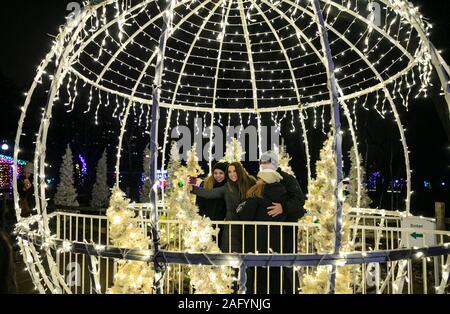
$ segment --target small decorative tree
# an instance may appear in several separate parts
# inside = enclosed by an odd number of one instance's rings
[[[145,229],[140,228],[134,220],[135,212],[128,208],[130,200],[126,198],[124,193],[117,187],[115,187],[111,197],[110,206],[107,210],[106,216],[108,217],[111,243],[115,246],[123,248],[136,249],[140,249],[144,250],[149,249],[150,243],[149,239],[145,236]],[[120,260],[118,263],[118,269],[114,279],[114,286],[108,290],[108,293],[115,294],[149,294],[153,293],[153,287],[154,273],[152,267],[149,263],[138,261]]]
[[[274,151],[277,153],[279,162],[279,166],[281,170],[293,176],[295,176],[294,172],[289,164],[292,158],[290,156],[287,152],[286,150],[286,146],[284,144],[284,140],[283,142],[280,146],[280,147],[275,146],[275,147]]]
[[[172,142],[171,148],[170,151],[170,158],[169,160],[167,169],[168,173],[168,178],[171,183],[174,180],[178,179],[177,172],[180,169],[181,165],[181,158],[179,153],[179,149],[176,142]]]
[[[63,157],[63,161],[60,170],[60,181],[57,187],[57,191],[54,197],[54,201],[56,205],[67,206],[79,206],[77,199],[78,195],[76,190],[74,186],[74,176],[73,155],[69,145],[68,144],[65,155]]]
[[[318,253],[326,254],[334,252],[335,238],[335,210],[336,200],[335,191],[337,183],[336,180],[336,171],[335,154],[333,150],[333,138],[330,134],[320,153],[320,159],[316,164],[316,178],[310,181],[308,189],[308,199],[305,203],[305,208],[309,213],[300,221],[308,223],[319,223],[319,230],[313,234],[313,239],[315,248]],[[308,294],[323,294],[328,292],[329,286],[330,267],[324,266],[318,268],[313,272],[303,277],[302,292]],[[354,276],[358,270],[357,266],[347,266],[343,267],[337,267],[336,293],[353,293],[352,284],[355,281]],[[341,246],[341,251],[346,252],[354,251],[354,245],[350,239],[350,222],[347,215],[350,211],[350,207],[347,203],[343,203],[343,210],[342,239]]]
[[[143,185],[141,191],[140,197],[140,201],[143,203],[148,203],[150,200],[150,150],[148,146],[147,146],[144,151],[143,161],[144,177]]]
[[[108,206],[108,203],[110,195],[110,190],[107,183],[107,155],[105,150],[102,155],[101,159],[100,159],[96,168],[96,181],[92,191],[92,195],[91,206],[96,207],[104,208]]]
[[[360,176],[362,181],[360,187],[360,208],[368,208],[372,201],[368,195],[368,192],[364,183],[365,177],[365,170],[362,166],[362,157],[363,156],[359,155],[359,165],[355,153],[353,146],[349,152],[350,162],[349,182],[348,189],[348,194],[346,198],[346,202],[353,208],[357,207],[358,191],[358,168],[359,166]]]
[[[179,167],[175,173],[179,176],[175,179],[177,183],[169,197],[170,210],[176,213],[175,218],[180,221],[180,227],[183,231],[182,243],[182,247],[189,252],[202,253],[200,252],[216,253],[220,252],[218,245],[213,241],[213,237],[217,237],[217,231],[212,226],[211,219],[203,217],[198,214],[198,209],[195,203],[195,198],[189,192],[187,178],[199,176],[204,173],[198,163],[198,159],[196,155],[196,145],[194,145],[187,155],[187,165],[184,167]],[[189,275],[190,283],[195,289],[195,293],[200,294],[227,294],[231,293],[232,277],[231,268],[220,266],[190,266]]]
[[[167,216],[161,216],[162,219],[166,218],[172,220],[176,219],[177,210],[179,206],[177,197],[179,192],[179,189],[183,187],[185,178],[185,167],[182,167],[181,160],[176,142],[172,142],[167,170],[168,172],[168,178],[167,178],[169,185],[166,192],[165,198],[165,202],[167,205]],[[178,229],[176,224],[169,224],[167,228],[161,228],[161,243],[171,249],[177,249],[179,245]]]
[[[221,161],[231,163],[236,162],[240,162],[245,154],[246,153],[243,149],[241,144],[236,138],[232,138],[231,141],[226,144],[226,149],[224,157]]]

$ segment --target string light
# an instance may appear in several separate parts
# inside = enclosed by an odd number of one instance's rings
[[[261,124],[261,114],[258,110],[269,112],[278,130],[290,111],[291,132],[295,131],[294,122],[294,110],[299,110],[299,122],[308,119],[308,109],[313,109],[315,129],[318,119],[316,110],[321,110],[322,133],[325,133],[325,107],[329,105],[327,84],[321,81],[325,72],[313,44],[319,39],[310,10],[297,0],[283,2],[262,0],[260,4],[254,1],[245,2],[245,20],[251,27],[241,33],[234,28],[235,18],[239,16],[239,5],[230,7],[230,17],[226,18],[225,0],[220,2],[221,14],[213,11],[209,5],[195,1],[178,1],[174,16],[181,23],[173,26],[167,51],[167,69],[161,92],[166,108],[177,108],[177,132],[181,110],[185,111],[186,126],[191,112],[208,112],[210,105],[217,100],[217,112],[211,113],[212,121],[215,113],[219,115],[218,123],[222,125],[222,114],[228,114],[228,127],[231,122],[231,114],[239,114],[239,121],[243,126],[243,114],[248,113],[247,125],[251,124],[252,114],[256,114],[256,123]],[[133,6],[130,1],[110,1],[88,5],[92,8],[82,12],[76,23],[60,28],[62,34],[55,39],[51,52],[39,66],[35,81],[38,85],[54,81],[48,92],[54,96],[42,118],[43,133],[39,132],[36,141],[36,163],[42,149],[45,160],[46,131],[51,118],[51,105],[61,97],[68,97],[64,105],[71,108],[66,112],[74,111],[78,93],[78,79],[85,83],[81,89],[90,88],[86,112],[90,114],[92,106],[96,106],[94,118],[97,125],[99,111],[103,102],[102,93],[106,94],[105,108],[110,107],[110,96],[115,95],[113,117],[123,121],[131,105],[136,123],[141,126],[147,108],[146,129],[148,129],[153,77],[150,70],[142,74],[142,64],[146,64],[149,53],[154,52],[160,30],[161,10],[156,2],[147,0]],[[346,101],[353,101],[353,114],[357,130],[357,105],[368,111],[368,97],[376,100],[373,108],[382,118],[386,118],[386,101],[390,104],[393,117],[403,132],[396,104],[390,101],[391,97],[408,109],[409,97],[414,87],[420,88],[415,97],[428,97],[428,87],[431,82],[433,48],[422,36],[420,29],[427,37],[432,27],[417,10],[403,0],[384,1],[386,16],[384,26],[375,26],[373,16],[366,18],[367,12],[358,8],[358,1],[326,1],[324,9],[328,31],[336,38],[330,43],[336,59],[344,61],[336,73]],[[41,263],[37,262],[37,266],[27,265],[37,289],[41,292],[46,290],[41,281],[52,291],[58,291],[55,278],[61,280],[61,276],[51,269],[51,280],[46,276],[39,277]],[[183,91],[175,92],[176,83],[170,79],[172,73],[183,76]],[[225,43],[223,59],[214,55],[218,41]],[[55,76],[46,74],[49,63],[56,66],[62,65],[60,72],[56,71]],[[213,89],[222,94],[214,99],[211,95],[211,81],[217,78],[220,82]],[[24,119],[34,90],[32,88],[21,111]],[[108,24],[107,6],[115,9],[114,21]],[[293,79],[302,87],[300,97],[295,97]],[[46,214],[46,196],[39,195],[43,203],[42,213]],[[36,254],[27,242],[23,249]],[[346,27],[339,32],[339,26],[344,19]],[[406,141],[402,133],[401,140],[407,153]],[[19,151],[20,135],[16,145],[16,158]],[[306,147],[308,142],[306,134],[301,134]],[[98,92],[98,99],[93,99],[93,88]],[[275,56],[273,60],[267,61],[267,53]],[[146,25],[139,24],[143,20],[154,21]],[[193,54],[186,53],[186,47],[192,47]],[[266,29],[269,23],[274,26],[274,31]],[[227,84],[236,85],[232,93]],[[367,26],[366,32],[361,32],[361,25]],[[214,75],[215,68],[220,68],[219,75]],[[141,87],[134,94],[133,85]],[[296,77],[287,76],[291,69]],[[65,79],[67,92],[62,92]],[[291,45],[283,48],[280,42]],[[256,95],[247,93],[256,89]],[[66,47],[69,54],[63,55]],[[356,48],[363,46],[363,52]],[[106,64],[101,60],[109,58]]]

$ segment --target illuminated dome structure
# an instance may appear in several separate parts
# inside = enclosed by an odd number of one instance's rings
[[[66,254],[79,258],[94,256],[106,259],[106,283],[94,276],[95,265],[89,265],[90,291],[105,292],[111,282],[109,261],[118,258],[119,250],[102,241],[102,235],[89,239],[70,236],[61,230],[75,215],[47,213],[46,174],[48,140],[52,135],[51,126],[59,122],[53,118],[54,109],[61,107],[68,112],[79,110],[91,116],[97,123],[100,115],[107,114],[121,121],[117,144],[116,185],[120,184],[120,166],[124,135],[130,123],[138,123],[151,137],[151,155],[163,157],[160,167],[165,168],[170,131],[180,125],[180,120],[191,121],[193,117],[201,117],[210,125],[224,126],[232,121],[257,126],[259,143],[264,120],[286,126],[300,134],[298,142],[287,145],[302,145],[306,160],[305,171],[309,180],[313,177],[310,143],[314,141],[310,133],[312,127],[334,132],[337,160],[342,159],[340,120],[348,129],[345,139],[350,140],[355,153],[359,157],[356,121],[361,110],[374,111],[383,119],[393,119],[403,152],[404,173],[406,178],[405,213],[409,214],[411,203],[411,170],[407,136],[400,115],[407,110],[411,99],[428,96],[433,71],[437,71],[446,102],[450,106],[448,87],[449,68],[427,37],[432,27],[409,2],[401,0],[175,0],[164,1],[143,0],[107,0],[88,2],[80,12],[75,12],[61,28],[49,53],[40,65],[22,108],[14,154],[16,169],[23,137],[31,137],[36,133],[34,162],[36,201],[35,216],[25,219],[20,216],[17,187],[14,194],[18,221],[19,244],[37,289],[41,292],[68,293],[90,292],[88,288],[74,290],[66,280]],[[378,283],[376,291],[401,292],[401,288],[384,290],[390,281],[398,287],[393,268],[402,261],[406,261],[402,269],[408,268],[414,255],[434,259],[436,268],[443,266],[442,274],[434,276],[437,291],[445,292],[449,265],[443,259],[449,252],[447,242],[448,232],[430,231],[428,236],[439,238],[434,251],[427,247],[402,249],[397,245],[380,246],[372,252],[356,251],[346,257],[332,255],[326,265],[344,261],[366,267],[370,263],[390,263],[384,282]],[[378,236],[406,232],[399,225],[399,214],[385,212],[381,215],[358,211],[361,192],[358,187],[357,215],[374,220],[372,233]],[[232,265],[217,254],[194,254],[187,259],[185,254],[155,250],[165,256],[159,263],[190,264],[189,260],[208,265]],[[23,128],[35,108],[42,108],[42,118],[37,131]],[[154,238],[158,230],[157,202],[152,198],[151,232]],[[301,254],[294,260],[286,254],[285,265],[313,266],[320,262],[306,263]],[[122,258],[151,261],[153,255],[137,253],[121,254]],[[43,104],[34,100],[35,94],[48,90],[47,102]],[[89,229],[89,217],[78,216],[75,222]],[[338,160],[338,183],[342,182],[342,166]],[[398,225],[393,229],[385,222],[391,218]],[[158,136],[158,128],[164,130],[162,143]],[[337,203],[337,222],[342,214]],[[358,168],[358,182],[360,187],[362,179]],[[58,219],[57,228],[49,222]],[[316,255],[317,260],[323,261],[324,256]],[[207,135],[213,141],[213,131]],[[212,145],[209,159],[212,164]],[[399,253],[395,259],[391,252]]]

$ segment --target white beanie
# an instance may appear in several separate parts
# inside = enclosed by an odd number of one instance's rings
[[[263,169],[258,173],[257,177],[262,179],[265,183],[269,184],[281,182],[279,181],[283,180],[283,178],[277,171],[270,169]]]
[[[278,159],[278,155],[274,152],[272,151],[268,151],[264,153],[263,153],[260,158],[260,161],[269,162],[270,162],[273,167],[273,168],[275,171],[278,167],[278,163],[279,163]]]

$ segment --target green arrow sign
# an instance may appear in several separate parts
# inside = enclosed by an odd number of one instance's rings
[[[419,238],[423,238],[423,234],[417,233],[415,232],[410,235],[415,239]]]

